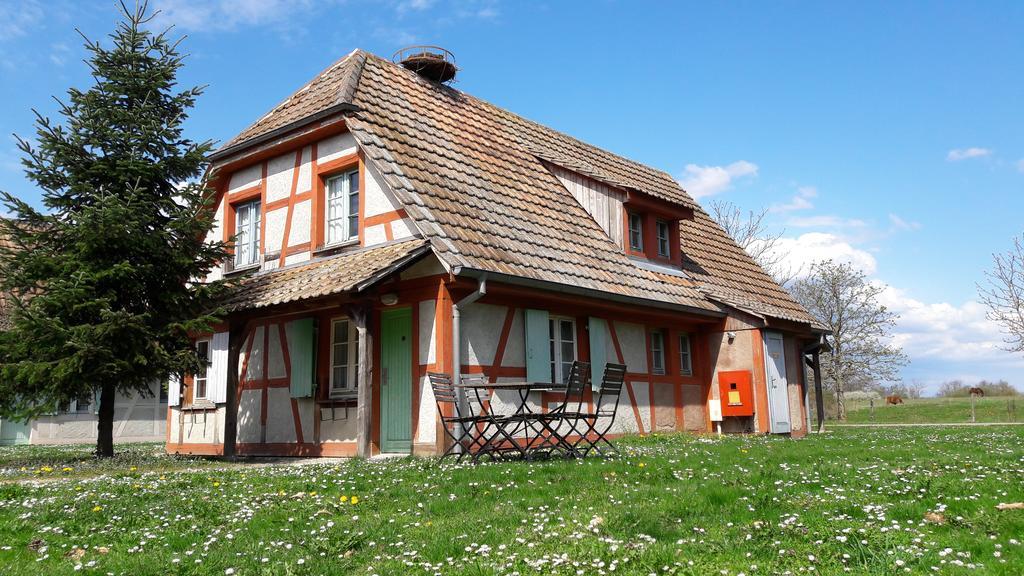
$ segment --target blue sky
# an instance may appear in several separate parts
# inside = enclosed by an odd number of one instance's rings
[[[526,2],[413,0],[385,2],[310,0],[157,0],[152,5],[163,10],[158,25],[175,24],[190,55],[181,83],[210,85],[188,125],[192,137],[225,141],[328,65],[357,46],[386,57],[407,43],[436,43],[453,51],[461,68],[456,87],[582,139],[671,172],[704,202],[720,197],[751,209],[770,208],[769,225],[785,233],[784,244],[795,264],[829,255],[854,262],[889,287],[885,301],[902,316],[896,336],[913,360],[903,376],[936,385],[947,378],[1008,378],[1024,390],[1024,360],[997,349],[1001,337],[976,301],[976,286],[995,251],[1004,251],[1024,228],[1024,33],[1024,3],[810,3]],[[68,87],[89,85],[77,27],[94,39],[111,30],[117,18],[115,2],[0,1],[0,186],[34,202],[39,196],[23,178],[12,134],[32,135],[32,107],[49,116]]]

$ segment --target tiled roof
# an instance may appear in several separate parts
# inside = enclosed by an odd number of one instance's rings
[[[239,288],[225,304],[227,310],[234,311],[260,308],[302,300],[344,293],[353,290],[386,274],[398,265],[416,258],[427,250],[425,240],[413,239],[356,251],[342,253],[308,263],[265,272],[242,279]]]
[[[811,323],[811,317],[742,251],[668,174],[595,147],[494,106],[452,88],[427,81],[397,65],[357,50],[327,71],[231,143],[237,143],[294,121],[298,114],[316,114],[317,108],[347,97],[359,110],[348,115],[348,126],[369,159],[379,169],[438,256],[454,269],[460,267],[715,312],[721,311],[720,302],[770,316]],[[667,279],[630,261],[540,160],[554,163],[617,187],[636,191],[693,209],[696,218],[681,225],[684,268],[692,277]]]

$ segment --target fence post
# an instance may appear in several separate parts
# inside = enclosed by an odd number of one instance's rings
[[[873,423],[874,419],[874,402],[873,398],[869,398],[870,415],[870,419]]]
[[[976,422],[975,401],[975,396],[974,394],[970,394],[971,402],[971,422],[974,423]]]

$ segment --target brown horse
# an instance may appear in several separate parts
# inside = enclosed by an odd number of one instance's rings
[[[897,395],[891,395],[885,397],[886,405],[893,405],[902,404],[903,400],[901,396]]]
[[[984,397],[985,395],[984,391],[982,388],[978,387],[973,387],[969,389],[969,395],[972,396]]]

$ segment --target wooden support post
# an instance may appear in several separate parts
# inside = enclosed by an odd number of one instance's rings
[[[349,311],[356,325],[358,336],[357,415],[357,456],[368,458],[371,454],[372,391],[373,347],[372,334],[369,328],[372,308],[368,306],[353,306]]]
[[[816,398],[817,426],[817,431],[820,433],[824,431],[824,402],[821,377],[820,362],[820,351],[816,349],[812,352],[813,366],[813,373]]]
[[[223,455],[228,458],[233,458],[236,454],[238,409],[239,403],[238,395],[239,369],[239,357],[250,322],[240,321],[232,322],[229,331],[227,373],[226,392],[225,397],[226,401],[223,437]]]

